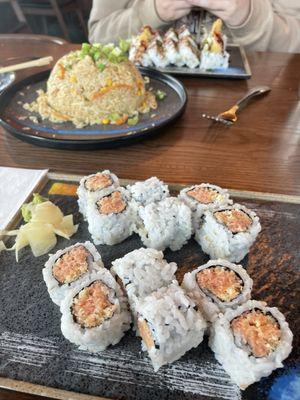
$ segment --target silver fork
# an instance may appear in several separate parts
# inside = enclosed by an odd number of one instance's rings
[[[257,96],[259,96],[268,92],[272,89],[271,88],[267,86],[260,86],[258,87],[252,88],[247,94],[228,110],[219,114],[216,116],[211,116],[206,114],[202,114],[202,117],[205,118],[210,119],[214,121],[222,123],[228,126],[233,124],[233,123],[237,121],[238,118],[236,113],[246,106],[251,99]]]

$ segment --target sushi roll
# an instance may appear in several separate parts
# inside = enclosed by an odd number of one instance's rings
[[[55,254],[49,256],[49,258],[42,272],[50,297],[55,304],[60,305],[67,293],[84,278],[93,272],[103,268],[101,257],[94,245],[90,242],[86,241],[85,243],[77,243],[62,250],[57,251]]]
[[[282,361],[287,358],[291,351],[293,335],[283,314],[276,308],[267,307],[265,302],[250,300],[237,308],[236,310],[227,310],[224,315],[221,314],[212,324],[209,342],[210,347],[214,351],[216,359],[220,362],[233,381],[242,389],[246,389],[248,386],[264,377],[269,376],[274,369],[283,367]]]
[[[137,204],[139,206],[145,206],[151,203],[156,203],[164,199],[169,196],[169,191],[168,186],[161,181],[156,177],[152,177],[142,182],[136,182],[135,184],[127,186],[127,188],[131,194],[132,198]]]
[[[170,64],[176,65],[177,67],[181,67],[185,64],[179,52],[178,45],[179,38],[174,28],[170,28],[165,34],[164,37],[164,46],[166,54],[166,56]]]
[[[186,66],[191,69],[195,68],[199,66],[200,58],[200,53],[197,47],[189,37],[184,37],[179,40],[178,44],[178,48],[181,58]]]
[[[100,198],[97,201],[88,203],[87,213],[88,229],[95,244],[102,244],[113,245],[121,242],[131,235],[134,229],[136,214],[129,194],[127,190],[121,187],[120,187],[107,195]]]
[[[203,216],[204,212],[210,210],[210,211],[220,207],[232,204],[232,200],[230,200],[228,191],[225,189],[223,189],[218,186],[206,183],[201,184],[185,188],[180,191],[178,198],[182,200],[186,205],[188,205],[192,212],[193,225],[194,229],[199,228],[201,221],[201,217]]]
[[[138,302],[138,327],[140,335],[142,339],[142,350],[147,350],[155,371],[165,364],[173,362],[178,359],[191,349],[198,346],[202,342],[205,329],[206,329],[206,323],[200,313],[195,310],[195,305],[187,296],[177,283],[174,282],[167,287],[160,288],[155,292]]]
[[[217,317],[219,313],[223,313],[230,308],[235,308],[239,305],[243,304],[251,298],[251,293],[253,282],[245,270],[241,265],[237,265],[224,260],[212,260],[207,263],[184,275],[182,286],[193,300],[207,321],[212,322]]]
[[[168,263],[164,258],[163,252],[153,249],[140,248],[129,253],[123,257],[112,262],[112,266],[111,270],[112,274],[117,276],[117,280],[127,295],[131,310],[136,322],[136,305],[139,299],[141,299],[145,297],[161,287],[169,285],[175,279],[175,273],[177,269],[176,263]]]
[[[219,208],[213,211],[205,211],[202,223],[195,233],[195,240],[200,244],[203,251],[213,259],[221,258],[233,262],[239,262],[246,256],[260,231],[261,227],[258,216],[252,211],[238,204]]]
[[[222,19],[217,19],[214,23],[210,32],[202,41],[202,47],[200,67],[201,70],[210,70],[219,68],[224,69],[228,68],[229,64],[229,54],[226,50],[226,44],[227,40],[226,35],[222,35]]]
[[[152,203],[139,208],[135,231],[140,235],[142,241],[145,246],[159,250],[164,250],[168,247],[173,251],[179,250],[190,239],[192,232],[191,211],[185,204],[178,199],[173,197],[168,197],[158,203]]]
[[[86,220],[87,206],[89,201],[96,201],[100,197],[108,194],[120,186],[118,177],[114,174],[108,170],[100,172],[87,176],[81,179],[79,186],[77,190],[79,210],[83,215]]]
[[[109,345],[113,345],[119,342],[125,333],[130,327],[131,317],[128,308],[127,302],[119,286],[111,274],[107,269],[103,268],[93,273],[82,281],[70,291],[61,304],[61,329],[64,336],[71,342],[77,345],[81,349],[96,352],[105,350]]]
[[[149,56],[153,64],[158,68],[165,68],[169,63],[169,61],[166,55],[166,54],[163,41],[161,35],[157,32],[154,37],[150,43],[147,49],[147,53]]]
[[[155,34],[155,33],[150,26],[144,26],[136,37],[133,38],[129,52],[129,60],[135,64],[140,65],[145,67],[149,67],[153,65],[148,53],[147,49]]]

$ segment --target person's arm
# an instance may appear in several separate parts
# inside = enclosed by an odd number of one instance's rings
[[[300,53],[300,4],[299,0],[294,0],[294,6],[290,8],[288,3],[286,6],[276,6],[276,2],[271,3],[270,1],[262,0],[252,0],[251,5],[250,14],[244,23],[239,26],[229,26],[238,43],[245,46],[249,49],[261,51],[276,51]],[[287,2],[292,5],[293,1]]]
[[[133,1],[127,0],[93,0],[93,5],[89,20],[89,39],[91,43],[99,42],[103,43],[114,42],[121,38],[125,39],[138,32],[139,29],[144,25],[149,25],[156,29],[164,24],[157,14],[154,0],[137,0]]]
[[[252,50],[268,51],[300,52],[300,0],[233,0],[188,0],[191,5],[204,8],[224,20],[231,30],[237,42]]]

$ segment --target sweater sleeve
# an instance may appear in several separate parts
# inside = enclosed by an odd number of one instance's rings
[[[281,6],[279,1],[261,0],[252,0],[250,13],[246,21],[241,26],[229,26],[237,42],[244,46],[249,50],[283,52],[292,52],[296,53],[300,52],[300,0],[285,0],[285,4]]]
[[[127,38],[134,34],[136,34],[143,25],[149,25],[155,29],[159,28],[165,25],[166,23],[160,19],[156,11],[155,4],[155,0],[136,0],[132,1],[126,0],[93,0],[93,5],[89,21],[89,39],[91,43],[100,42],[102,43],[115,42],[122,38]]]

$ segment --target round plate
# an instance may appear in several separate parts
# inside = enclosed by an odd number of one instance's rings
[[[176,79],[168,75],[148,69],[140,68],[141,75],[150,77],[150,82],[147,86],[148,90],[163,90],[166,94],[165,100],[158,101],[158,109],[140,116],[138,125],[132,126],[125,124],[121,126],[111,125],[94,125],[78,129],[71,122],[59,123],[53,123],[46,120],[42,121],[38,114],[27,111],[23,107],[23,103],[30,103],[37,97],[36,90],[45,88],[50,71],[43,72],[29,77],[12,85],[0,95],[0,123],[7,131],[21,139],[38,145],[57,148],[82,149],[104,147],[110,147],[148,136],[153,132],[169,123],[181,115],[185,108],[187,100],[186,92],[182,84]]]
[[[15,79],[15,73],[11,72],[7,73],[4,73],[0,74],[0,92],[7,88]]]

